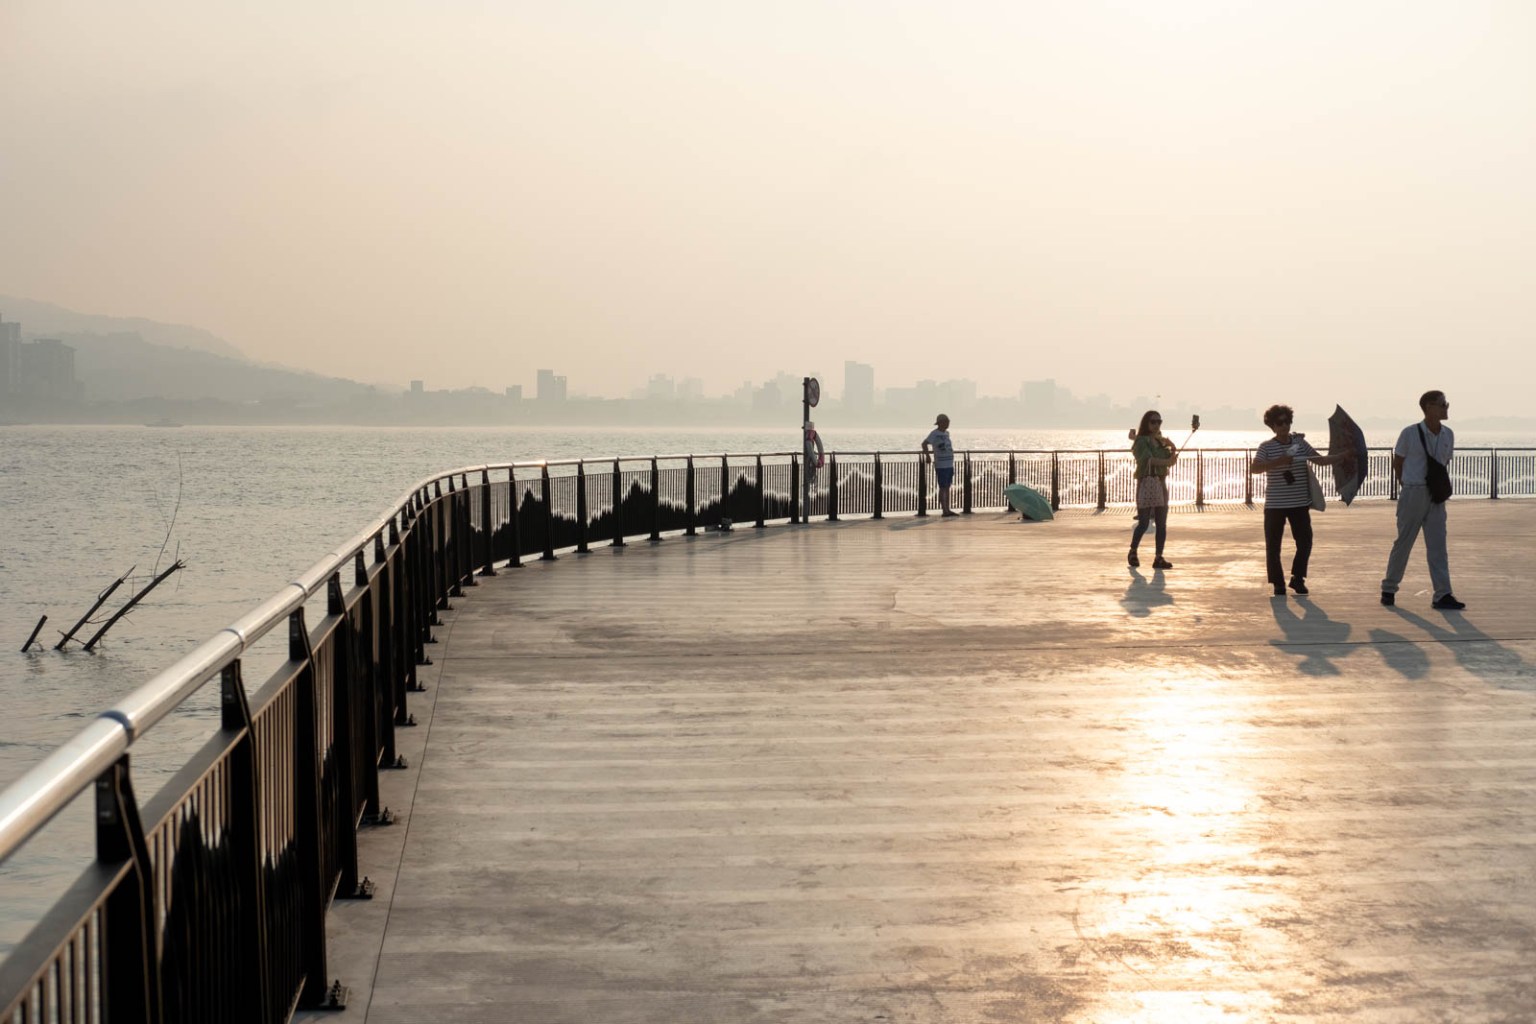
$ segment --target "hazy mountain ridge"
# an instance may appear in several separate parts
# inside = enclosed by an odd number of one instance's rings
[[[58,332],[54,336],[75,349],[76,375],[83,385],[85,401],[125,401],[143,398],[212,399],[234,402],[262,401],[325,402],[343,400],[375,391],[372,387],[354,381],[254,363],[210,352],[150,343],[134,334],[95,335]]]
[[[64,335],[114,335],[133,334],[150,344],[207,352],[238,360],[246,360],[245,356],[238,348],[206,329],[183,325],[166,324],[140,317],[120,317],[81,313],[51,303],[0,294],[0,319],[20,323],[24,337],[31,339],[60,337]]]
[[[371,386],[347,379],[322,376],[308,371],[252,362],[240,350],[209,331],[197,327],[165,324],[139,317],[115,317],[80,313],[52,304],[0,294],[0,318],[20,324],[24,339],[54,338],[75,349],[75,369],[86,402],[126,402],[149,399],[243,402],[325,403],[342,401],[375,392]]]

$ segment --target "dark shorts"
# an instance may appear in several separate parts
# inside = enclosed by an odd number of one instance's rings
[[[935,470],[937,485],[942,488],[951,486],[954,476],[954,470],[952,466],[947,468],[936,468]]]

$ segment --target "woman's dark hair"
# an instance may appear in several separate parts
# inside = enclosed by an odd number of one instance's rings
[[[1161,414],[1156,410],[1147,410],[1141,418],[1137,432],[1137,437],[1153,433],[1149,427],[1149,420],[1156,417],[1161,423]]]
[[[1273,430],[1281,419],[1294,421],[1294,410],[1287,405],[1272,405],[1263,413],[1263,423]]]

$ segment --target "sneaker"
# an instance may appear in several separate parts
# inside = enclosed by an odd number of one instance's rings
[[[1394,592],[1382,591],[1380,597],[1380,601],[1383,606],[1395,606],[1395,597]]]
[[[1154,559],[1153,568],[1158,569],[1172,569],[1174,564],[1159,556]]]
[[[958,517],[958,513],[951,510],[946,510],[942,512],[942,517]]]
[[[1447,594],[1432,601],[1432,608],[1443,610],[1460,610],[1466,607],[1465,603],[1456,599],[1453,594]]]
[[[1275,583],[1273,586],[1273,596],[1286,597],[1286,589],[1284,584],[1280,583]]]
[[[1299,595],[1307,595],[1309,591],[1305,584],[1304,579],[1300,577],[1293,577],[1290,582],[1289,587]]]

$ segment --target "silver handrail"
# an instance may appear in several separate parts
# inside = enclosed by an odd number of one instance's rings
[[[85,728],[0,792],[0,863],[6,859],[64,809],[141,736],[258,641],[325,586],[328,580],[351,563],[423,490],[452,477],[540,465],[536,463],[500,463],[460,468],[424,478],[401,495],[389,512],[324,557],[275,594],[102,713]]]

